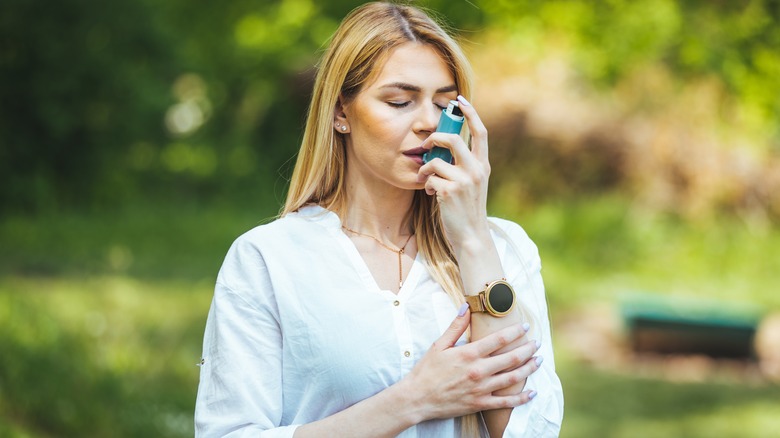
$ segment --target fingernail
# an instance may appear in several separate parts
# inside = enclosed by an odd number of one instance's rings
[[[459,102],[466,106],[471,106],[471,104],[461,95],[460,94],[457,98]]]
[[[535,340],[536,349],[538,350],[541,346],[541,342],[539,340]]]
[[[524,323],[522,327],[523,327],[524,331],[527,332],[530,330],[530,324],[528,323]]]
[[[534,399],[537,395],[537,392],[532,390],[529,394],[528,396],[529,400],[530,400]]]
[[[538,368],[542,363],[543,361],[543,357],[541,356],[537,356],[535,359],[535,361]]]
[[[458,317],[463,317],[468,309],[469,307],[470,306],[466,303],[465,303],[461,305],[461,306],[458,313]]]

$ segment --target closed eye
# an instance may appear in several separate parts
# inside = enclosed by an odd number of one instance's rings
[[[411,101],[398,102],[394,101],[387,102],[388,105],[395,108],[404,108],[411,104]],[[437,103],[434,103],[434,106],[441,110],[447,109],[447,105],[441,105]]]
[[[412,102],[410,101],[400,102],[396,102],[390,101],[392,102],[387,102],[387,104],[393,107],[398,108],[403,108],[407,106]]]

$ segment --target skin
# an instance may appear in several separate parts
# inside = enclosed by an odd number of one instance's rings
[[[461,99],[461,106],[472,135],[472,151],[458,135],[435,133],[441,111],[449,101],[458,98],[454,78],[442,59],[431,47],[417,43],[406,43],[392,52],[374,81],[368,84],[349,102],[340,102],[334,111],[334,129],[346,137],[347,166],[346,179],[348,210],[341,213],[341,222],[350,228],[374,237],[391,247],[400,248],[412,233],[408,215],[415,190],[422,189],[439,200],[445,230],[460,266],[463,283],[468,294],[477,294],[490,281],[504,277],[499,257],[489,232],[486,209],[489,172],[487,132],[473,107]],[[502,436],[513,407],[529,402],[532,394],[523,391],[526,378],[538,368],[541,362],[533,356],[538,344],[525,338],[526,330],[520,323],[519,312],[500,318],[464,310],[407,376],[391,387],[332,416],[297,428],[295,437],[338,436],[395,436],[410,426],[429,419],[455,417],[482,411],[491,436]],[[383,289],[398,292],[398,256],[367,237],[347,232],[368,265],[378,285]],[[455,165],[436,159],[423,166],[418,153],[435,146],[450,148],[455,158]],[[418,249],[412,237],[403,256],[406,276]],[[457,347],[453,346],[470,324],[472,343]]]

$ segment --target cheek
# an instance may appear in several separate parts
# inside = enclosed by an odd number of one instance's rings
[[[373,137],[381,141],[388,143],[392,143],[400,141],[403,137],[403,131],[401,130],[391,122],[388,122],[377,125],[373,131]]]
[[[365,134],[369,137],[376,140],[386,142],[397,142],[404,138],[406,131],[404,128],[406,125],[403,117],[396,114],[389,113],[387,114],[375,114],[374,117],[364,119]]]

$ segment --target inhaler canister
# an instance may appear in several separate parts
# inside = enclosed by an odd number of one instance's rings
[[[464,117],[462,112],[458,105],[457,101],[451,100],[447,108],[443,110],[436,131],[454,134],[460,134],[464,121]],[[423,162],[426,163],[438,157],[448,163],[452,163],[452,156],[449,149],[436,146],[423,155]]]

